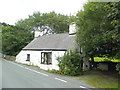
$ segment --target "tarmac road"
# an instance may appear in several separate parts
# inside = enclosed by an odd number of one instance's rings
[[[94,88],[90,86],[83,82],[77,81],[70,79],[70,77],[64,77],[48,73],[42,70],[40,71],[41,70],[36,70],[32,68],[30,68],[26,66],[22,65],[9,61],[4,60],[0,60],[0,67],[2,67],[2,76],[1,75],[0,73],[0,77],[3,77],[2,78],[2,84],[0,81],[0,86],[1,84],[2,88],[84,88],[82,89]],[[0,78],[0,79],[1,82],[1,78]],[[0,71],[1,73],[1,69]]]

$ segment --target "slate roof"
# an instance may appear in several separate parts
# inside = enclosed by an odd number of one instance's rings
[[[69,33],[64,33],[60,34],[54,34],[41,36],[37,38],[36,38],[30,42],[27,46],[22,49],[24,50],[63,50],[72,49],[76,47],[75,36],[76,35],[69,35]]]

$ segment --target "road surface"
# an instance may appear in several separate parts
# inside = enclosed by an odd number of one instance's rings
[[[4,60],[0,60],[0,67],[2,67],[2,88],[84,88],[84,89],[88,88],[92,88],[92,87],[88,85],[83,82],[78,80],[79,81],[75,80],[69,78],[71,77],[68,77],[60,76],[48,73],[42,70],[37,70],[36,68],[36,70],[32,68],[22,65],[12,62]]]

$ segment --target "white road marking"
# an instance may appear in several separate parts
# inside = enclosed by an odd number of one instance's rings
[[[18,66],[26,69],[32,71],[36,73],[38,73],[45,76],[49,76],[48,75],[34,70],[21,65],[8,61],[7,62],[14,64]]]
[[[85,88],[87,87],[81,86],[79,87],[81,88]]]
[[[32,69],[27,68],[27,67],[24,68],[34,72],[38,73],[45,76],[47,76],[49,75],[36,71]]]
[[[57,78],[54,79],[59,80],[66,83],[67,81]]]
[[[21,65],[15,63],[10,61],[6,61],[5,59],[5,61],[13,64],[23,68],[34,72],[37,73],[42,74],[40,75],[48,76],[48,75],[34,70]],[[66,83],[68,82],[64,80],[59,78],[54,78],[55,79]],[[80,86],[80,88],[86,88],[87,89],[87,88],[83,86]],[[90,89],[88,89],[88,90],[92,90]]]

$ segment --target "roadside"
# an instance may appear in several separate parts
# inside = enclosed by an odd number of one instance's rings
[[[36,74],[44,77],[44,76],[49,79],[55,80],[57,85],[57,82],[60,83],[64,84],[64,87],[71,88],[83,88],[81,89],[85,88],[87,90],[93,88],[95,88],[91,86],[82,81],[79,81],[75,79],[73,79],[70,77],[59,75],[54,74],[46,72],[47,71],[42,70],[37,67],[27,65],[23,64],[25,65],[16,63],[9,61],[6,62],[11,63],[15,65],[24,69],[27,69],[28,71],[36,73]],[[58,88],[63,88],[60,84]],[[32,77],[34,77],[33,75]]]
[[[0,90],[2,89],[2,62],[0,57]]]
[[[27,65],[25,64],[20,64],[19,62],[20,65],[31,69],[34,70],[38,71],[39,72],[43,73],[50,76],[50,77],[54,77],[59,78],[63,80],[66,80],[76,84],[78,84],[78,83],[84,87],[89,88],[95,88],[93,87],[98,88],[103,88],[103,89],[107,88],[107,89],[111,88],[115,89],[116,88],[117,90],[118,86],[118,77],[116,77],[116,74],[111,73],[110,75],[110,72],[108,73],[103,72],[99,71],[90,71],[84,72],[84,75],[78,76],[68,76],[50,73],[47,71],[43,70],[36,66]],[[14,63],[16,63],[15,61]]]
[[[119,79],[119,75],[118,77],[115,73],[114,76],[109,74],[105,74],[110,72],[103,73],[105,72],[99,71],[87,71],[89,72],[85,72],[84,75],[79,77],[80,78],[76,80],[81,80],[92,86],[96,87],[97,88],[110,88],[117,89],[119,87],[120,89],[120,83],[118,83]]]
[[[85,86],[83,85],[88,84],[87,87],[91,87],[90,86],[97,88],[110,89],[110,88],[117,89],[119,87],[118,83],[119,79],[118,81],[119,78],[116,72],[112,72],[100,71],[90,71],[84,72],[84,75],[78,76],[69,76],[57,74],[48,72],[48,71],[43,70],[36,66],[32,66],[23,64],[21,64],[32,69],[39,71],[43,73],[49,74],[51,77],[56,77],[71,81],[76,81],[72,83],[76,83],[75,82],[77,83],[78,81],[81,85]]]

